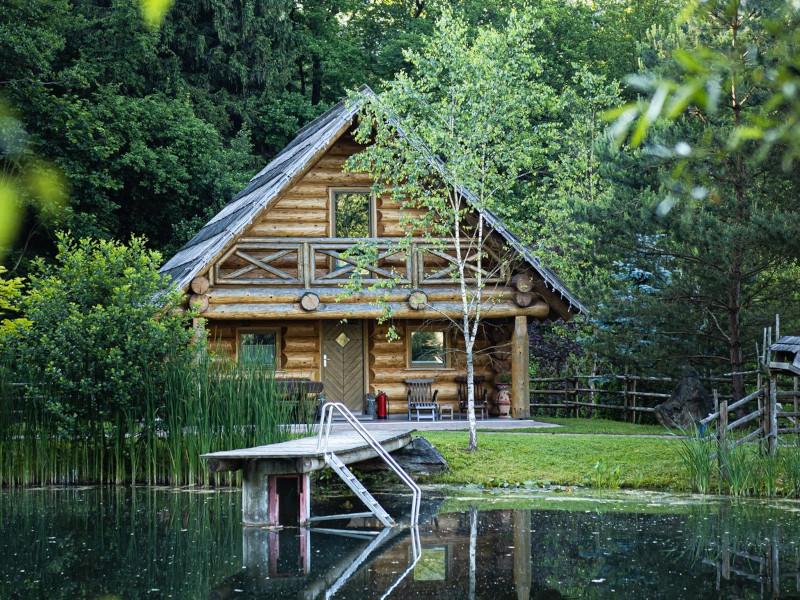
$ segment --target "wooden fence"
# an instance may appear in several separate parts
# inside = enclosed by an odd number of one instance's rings
[[[753,597],[766,598],[777,598],[788,592],[787,597],[799,597],[791,594],[792,587],[800,595],[800,552],[796,549],[792,550],[791,543],[782,546],[779,541],[779,531],[776,526],[774,534],[769,538],[765,547],[754,550],[728,542],[724,533],[713,555],[702,559],[703,563],[714,568],[716,572],[716,591],[723,590],[723,581],[738,583],[745,581],[759,588],[760,594]],[[781,550],[789,555],[789,560],[784,559],[784,563],[793,564],[793,568],[784,573],[781,567]]]
[[[755,376],[753,383],[754,390],[741,399],[733,401],[730,393],[721,394],[718,387],[713,387],[714,411],[700,422],[701,428],[714,430],[720,443],[729,441],[731,446],[762,440],[768,453],[775,453],[780,436],[794,434],[800,436],[800,377],[783,374],[762,366],[761,370],[740,373],[746,377]],[[531,380],[531,411],[560,410],[575,416],[592,416],[597,410],[601,414],[621,415],[633,422],[641,422],[642,416],[654,413],[654,405],[670,397],[668,391],[652,391],[655,386],[671,390],[678,380],[670,377],[648,377],[627,375],[577,375],[560,378],[535,378]],[[723,382],[729,383],[731,374],[700,377],[708,385],[718,385]]]
[[[765,373],[764,384],[753,392],[731,404],[726,398],[720,401],[715,396],[715,412],[701,421],[701,426],[714,427],[720,445],[728,442],[731,447],[757,440],[763,440],[767,452],[774,454],[778,446],[780,435],[800,434],[800,389],[798,389],[798,377],[786,377],[767,369]],[[791,381],[791,389],[780,390],[780,384],[785,383],[787,379]]]
[[[548,412],[560,410],[576,417],[583,415],[590,416],[598,413],[641,423],[643,416],[654,413],[654,406],[668,399],[680,378],[627,374],[577,374],[560,377],[530,378],[530,408],[533,414],[544,410]],[[710,391],[715,389],[718,398],[731,400],[731,379],[733,372],[717,375],[704,375],[699,378]],[[753,370],[739,373],[744,377],[745,385],[760,385],[759,371]]]

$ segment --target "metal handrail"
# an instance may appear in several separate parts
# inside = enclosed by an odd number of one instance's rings
[[[412,560],[408,566],[385,591],[381,597],[381,600],[385,600],[397,587],[414,568],[420,559],[422,554],[421,542],[417,525],[413,524],[411,528],[411,536]]]
[[[328,402],[323,405],[321,412],[320,425],[318,435],[317,452],[329,453],[328,446],[333,414],[334,410],[338,411],[344,418],[401,480],[412,490],[412,500],[411,523],[414,527],[418,522],[421,500],[421,490],[415,482],[386,450],[353,415],[345,405],[339,402]]]

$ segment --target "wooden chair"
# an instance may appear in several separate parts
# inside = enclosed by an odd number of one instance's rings
[[[408,389],[407,394],[408,418],[410,421],[412,417],[412,412],[416,412],[417,422],[422,418],[427,418],[431,420],[436,420],[438,416],[439,410],[437,400],[438,390],[432,390],[432,385],[435,379],[409,379],[405,381]]]
[[[292,411],[294,420],[300,423],[306,423],[310,420],[317,420],[320,414],[323,386],[322,382],[303,378],[283,378],[275,380],[275,389],[280,399],[293,405]]]
[[[485,419],[488,417],[488,390],[485,384],[485,376],[473,376],[474,392],[474,404],[476,415],[480,415],[480,418]],[[468,406],[467,391],[467,376],[459,376],[455,378],[458,385],[457,391],[460,414],[462,418],[466,415]]]

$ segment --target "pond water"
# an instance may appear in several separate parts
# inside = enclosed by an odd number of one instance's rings
[[[436,492],[426,491],[418,537],[415,530],[400,526],[374,535],[362,535],[352,528],[329,532],[288,528],[278,532],[248,528],[240,525],[240,495],[236,489],[203,493],[164,489],[76,488],[0,492],[0,598],[248,598],[312,600],[329,597],[364,600],[383,597],[398,598],[554,599],[563,598],[747,598],[800,597],[800,504],[793,502],[736,502],[650,494],[589,497],[576,493],[488,494],[462,489],[457,497],[436,497]],[[334,498],[312,506],[318,515],[344,509],[360,510],[347,498]],[[409,499],[386,495],[380,499],[397,514]]]

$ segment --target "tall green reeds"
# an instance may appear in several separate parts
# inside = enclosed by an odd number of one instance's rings
[[[757,471],[758,467],[752,449],[743,445],[736,446],[726,441],[720,444],[718,450],[720,477],[720,485],[727,488],[721,488],[721,492],[726,490],[730,495],[738,497],[757,495],[758,486]]]
[[[715,438],[702,434],[696,429],[692,431],[685,431],[681,443],[679,454],[685,468],[691,489],[702,494],[706,494],[710,492],[716,466],[715,454],[716,448]]]
[[[59,399],[35,384],[15,385],[7,369],[0,368],[0,479],[5,486],[82,483],[135,483],[185,485],[234,482],[230,473],[219,479],[209,473],[199,456],[206,452],[272,443],[286,439],[291,434],[286,424],[313,414],[304,397],[288,394],[270,371],[203,359],[193,362],[179,362],[162,365],[151,374],[140,402],[111,416],[101,416],[89,421],[76,421],[59,411]]]
[[[701,435],[696,431],[684,432],[679,455],[686,472],[688,487],[700,493],[707,494],[713,491],[737,497],[753,496],[768,497],[782,496],[787,497],[800,497],[800,443],[782,444],[775,455],[767,454],[759,444],[736,444],[734,440],[728,439],[718,442],[715,435]]]

